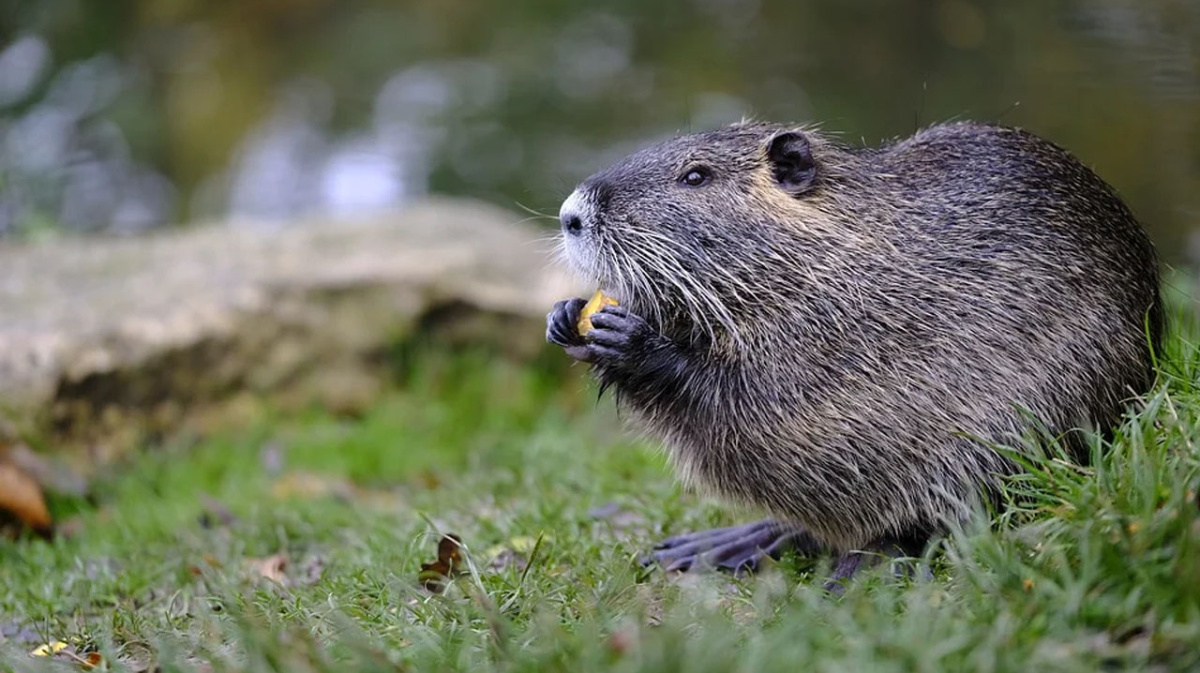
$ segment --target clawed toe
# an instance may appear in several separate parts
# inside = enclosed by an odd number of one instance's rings
[[[565,347],[581,346],[585,343],[583,337],[577,333],[577,323],[585,300],[578,298],[569,300],[559,301],[547,316],[546,340],[550,343]]]
[[[932,571],[927,565],[918,563],[915,559],[923,550],[925,542],[921,540],[887,540],[870,544],[866,551],[853,551],[837,556],[834,560],[832,571],[823,588],[832,595],[839,596],[843,593],[851,580],[862,570],[875,567],[884,562],[891,562],[894,574],[897,578],[912,579],[918,576],[927,579],[932,579]]]

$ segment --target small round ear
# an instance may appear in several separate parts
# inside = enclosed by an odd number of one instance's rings
[[[809,190],[813,184],[816,176],[816,168],[807,139],[801,132],[781,132],[771,139],[767,148],[767,156],[774,178],[781,188],[793,195],[799,195]]]

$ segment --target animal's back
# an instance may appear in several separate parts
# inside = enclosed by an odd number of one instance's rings
[[[819,283],[826,312],[807,316],[817,328],[749,344],[752,378],[765,383],[779,412],[765,417],[738,413],[739,400],[708,421],[706,437],[674,453],[686,476],[745,502],[771,501],[774,511],[787,511],[823,538],[848,547],[914,525],[931,530],[968,513],[975,492],[1012,466],[986,444],[1012,442],[1034,416],[1056,434],[1081,426],[1104,427],[1115,420],[1124,400],[1146,389],[1151,374],[1145,323],[1157,340],[1160,320],[1153,248],[1128,210],[1102,180],[1063,150],[1022,131],[976,124],[935,126],[883,150],[864,153],[849,185],[826,185],[831,191],[847,187],[868,197],[829,206],[856,227],[856,242],[842,250]],[[796,287],[806,286],[805,267],[797,264]]]
[[[880,154],[880,174],[895,175],[900,201],[915,205],[892,242],[907,257],[926,267],[925,276],[946,287],[953,328],[972,327],[958,334],[965,347],[973,337],[1016,362],[1047,369],[1048,385],[1073,383],[1084,398],[1099,398],[1085,408],[1097,412],[1118,408],[1118,400],[1144,390],[1153,374],[1148,351],[1161,339],[1162,323],[1156,257],[1148,237],[1113,189],[1077,159],[1049,142],[1020,130],[975,124],[953,124],[931,128]],[[1051,413],[1051,423],[1066,424],[1081,421]],[[1087,420],[1103,424],[1111,420],[1109,411]]]

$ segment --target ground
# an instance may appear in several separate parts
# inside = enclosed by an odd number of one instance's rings
[[[266,418],[255,428],[197,442],[180,440],[106,472],[90,502],[57,501],[68,538],[0,542],[0,670],[80,669],[89,656],[112,670],[380,671],[765,671],[1003,671],[1188,670],[1200,666],[1200,396],[1196,330],[1178,315],[1157,388],[1136,406],[1111,442],[1095,444],[1096,463],[1085,470],[1049,456],[1031,462],[1029,474],[1010,484],[1013,505],[942,541],[922,560],[934,573],[903,580],[885,567],[863,577],[836,599],[819,589],[827,562],[789,558],[751,578],[711,574],[670,576],[637,563],[654,539],[702,527],[748,520],[754,516],[680,490],[655,447],[624,432],[618,411],[553,351],[532,367],[481,354],[407,350],[396,390],[364,418]],[[435,562],[443,532],[462,537],[466,570],[438,594],[420,585],[421,564]],[[39,644],[65,642],[78,658],[30,656]]]

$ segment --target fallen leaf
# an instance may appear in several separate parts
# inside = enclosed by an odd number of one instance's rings
[[[286,571],[289,564],[286,554],[282,552],[265,558],[252,558],[247,560],[248,569],[252,575],[270,580],[283,586],[287,581]]]
[[[58,660],[69,662],[73,664],[81,670],[88,671],[98,670],[106,671],[108,668],[101,654],[94,651],[88,652],[81,655],[76,652],[74,648],[65,648],[55,653],[52,658]]]
[[[627,626],[617,630],[610,634],[607,642],[607,646],[610,652],[618,657],[626,655],[633,651],[637,643],[637,633],[635,629],[629,626]]]
[[[108,670],[108,666],[100,653],[93,650],[80,654],[76,648],[61,640],[53,640],[39,646],[30,652],[30,656],[47,658],[72,663],[81,670],[89,671],[94,670]]]
[[[237,518],[227,506],[208,495],[202,495],[202,500],[204,511],[199,518],[199,524],[206,529],[210,529],[219,525],[226,528],[236,522]]]
[[[7,514],[21,526],[29,529],[43,537],[51,537],[53,530],[53,523],[45,502],[41,488],[35,479],[16,466],[6,461],[4,457],[0,455],[0,513]]]
[[[461,539],[457,534],[446,534],[438,542],[438,557],[436,561],[429,563],[422,563],[419,575],[419,581],[426,589],[434,593],[441,593],[444,589],[448,579],[462,572],[461,568],[463,561],[461,553],[462,548]]]
[[[0,461],[12,464],[31,477],[47,492],[78,497],[83,497],[88,494],[89,488],[87,480],[70,466],[57,459],[36,452],[23,443],[0,447]]]
[[[200,576],[205,573],[206,567],[220,569],[224,565],[213,554],[203,554],[202,559],[203,565],[197,564],[189,564],[187,567],[188,572],[195,576]]]
[[[415,478],[422,487],[428,490],[435,490],[441,486],[442,480],[439,474],[432,470],[427,469],[420,472]]]
[[[30,652],[31,656],[44,657],[51,656],[69,647],[67,643],[58,640],[54,640],[39,646]]]

